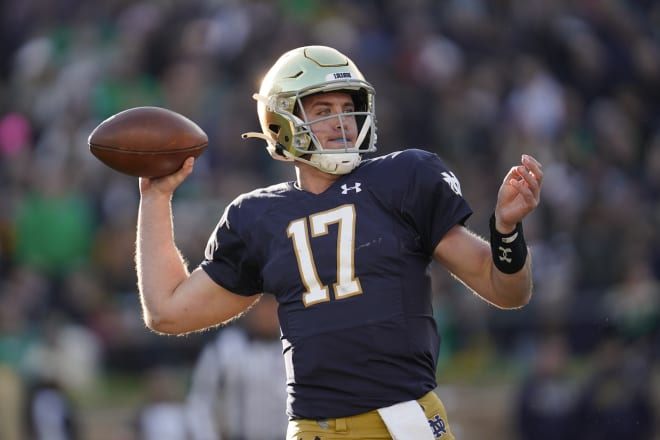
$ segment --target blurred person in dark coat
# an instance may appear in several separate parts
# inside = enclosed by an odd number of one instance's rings
[[[579,398],[577,410],[578,434],[580,440],[599,440],[607,438],[633,440],[652,440],[656,431],[653,392],[653,381],[650,374],[651,365],[644,349],[623,339],[617,333],[604,338],[597,352],[597,356],[594,362],[594,370],[584,387]]]
[[[578,391],[577,383],[568,375],[567,364],[568,348],[564,338],[559,335],[553,335],[546,338],[541,344],[531,372],[524,382],[518,396],[517,407],[515,415],[518,432],[521,440],[577,440],[575,423],[576,411],[576,402]]]

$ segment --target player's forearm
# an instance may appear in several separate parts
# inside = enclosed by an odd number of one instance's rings
[[[525,305],[530,301],[532,290],[531,257],[525,241],[522,222],[504,225],[495,214],[490,219],[489,225],[490,233],[490,251],[491,262],[490,266],[491,274],[490,278],[499,307],[510,308],[517,308]]]
[[[177,287],[189,274],[185,262],[174,242],[171,206],[169,198],[161,197],[143,197],[140,202],[137,227],[136,248],[136,269],[138,284],[145,322],[152,328],[152,323],[157,322],[166,316],[167,305]]]
[[[493,295],[492,302],[502,308],[518,308],[524,306],[530,301],[532,294],[531,255],[528,253],[524,266],[519,271],[512,274],[505,273],[499,270],[494,263],[491,266],[491,280]]]

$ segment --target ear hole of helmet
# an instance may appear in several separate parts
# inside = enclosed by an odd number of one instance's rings
[[[284,154],[285,148],[282,144],[278,142],[275,146],[275,153],[284,158],[288,157]]]

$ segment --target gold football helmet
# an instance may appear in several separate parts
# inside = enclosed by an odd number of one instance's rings
[[[259,92],[252,97],[257,101],[258,116],[262,133],[251,132],[243,134],[243,138],[256,137],[266,141],[268,151],[273,158],[280,160],[297,160],[305,162],[325,172],[333,174],[345,174],[351,171],[360,163],[362,154],[376,151],[375,92],[354,63],[347,57],[333,48],[322,46],[307,46],[292,50],[282,55],[267,73],[262,82]],[[355,111],[331,116],[339,119],[342,124],[342,118],[354,116],[358,124],[358,136],[354,145],[349,143],[343,149],[324,149],[309,126],[320,119],[308,121],[302,110],[301,99],[311,94],[344,91],[352,95],[355,107]]]

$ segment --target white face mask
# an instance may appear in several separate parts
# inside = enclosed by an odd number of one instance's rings
[[[341,175],[351,173],[361,162],[361,154],[376,151],[376,132],[375,119],[372,108],[368,111],[345,112],[340,115],[330,115],[310,121],[304,116],[300,117],[289,110],[278,108],[277,94],[269,98],[255,93],[254,96],[264,108],[277,114],[283,118],[292,122],[292,127],[285,138],[288,143],[287,145],[277,144],[279,135],[271,133],[261,133],[251,132],[243,134],[242,138],[256,137],[266,141],[269,154],[277,160],[304,162],[328,174]],[[362,118],[355,144],[347,148],[331,150],[325,149],[313,133],[311,125],[325,119],[348,117],[351,116]],[[304,95],[299,92],[294,98],[298,107],[303,107],[301,100]],[[341,136],[346,139],[346,132]]]

